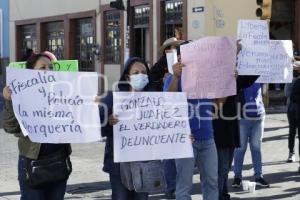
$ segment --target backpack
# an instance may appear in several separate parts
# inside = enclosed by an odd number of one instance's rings
[[[162,193],[166,191],[166,183],[163,165],[161,161],[157,160],[156,161],[134,162],[121,163],[120,166],[121,177],[122,183],[127,189],[132,191],[133,190],[139,193],[151,193],[149,194],[158,193]]]

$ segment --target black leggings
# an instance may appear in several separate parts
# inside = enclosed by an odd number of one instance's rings
[[[299,133],[300,131],[298,127],[300,127],[300,109],[296,106],[292,105],[294,106],[289,106],[287,113],[288,120],[289,124],[289,133],[288,144],[289,152],[294,154],[295,153],[294,149],[295,143],[295,139],[297,132],[298,134],[298,139],[300,134]],[[300,141],[299,143],[299,154],[300,152]]]

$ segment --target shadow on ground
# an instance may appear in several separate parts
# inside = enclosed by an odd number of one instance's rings
[[[283,127],[278,127],[266,128],[265,127],[264,132],[268,132],[275,131],[283,129],[289,128],[289,126],[281,126]]]
[[[262,166],[267,166],[280,165],[284,165],[288,164],[286,161],[286,160],[282,161],[268,162],[266,162],[262,163]],[[253,165],[251,164],[246,164],[248,165],[243,165],[243,170],[249,170],[253,168]]]
[[[110,183],[107,181],[103,182],[100,182],[84,183],[69,185],[67,186],[67,190],[66,192],[73,195],[74,194],[81,194],[92,193],[110,189]]]
[[[300,179],[300,175],[299,173],[295,171],[296,172],[281,172],[269,174],[265,174],[264,177],[269,181],[271,189],[273,187],[279,187],[277,186],[271,186],[278,183],[287,182],[295,182],[294,186],[299,186]],[[263,197],[247,198],[246,197],[242,198],[236,197],[231,199],[234,200],[242,199],[245,200],[274,200],[288,198],[295,196],[300,194],[300,187],[295,187],[283,191],[281,194],[276,194],[268,196]],[[235,193],[236,195],[245,193],[241,188],[239,189],[235,189],[231,188],[231,192]],[[252,177],[246,177],[243,179],[249,180],[253,179],[252,178]],[[257,187],[257,190],[262,190],[266,188]]]
[[[20,195],[20,192],[18,191],[14,191],[16,192],[6,192],[0,193],[0,197],[7,196],[11,196]]]

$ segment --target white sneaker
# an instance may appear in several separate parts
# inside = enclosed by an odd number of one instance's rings
[[[287,162],[290,163],[291,163],[295,162],[295,154],[291,153],[290,152],[288,158]]]

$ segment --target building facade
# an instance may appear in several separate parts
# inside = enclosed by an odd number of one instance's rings
[[[187,40],[192,40],[207,36],[236,36],[238,19],[257,19],[254,12],[258,7],[255,0],[154,0],[137,0],[123,1],[128,12],[114,9],[109,6],[110,0],[50,0],[10,0],[10,47],[11,61],[19,60],[27,49],[30,48],[37,52],[47,50],[52,51],[60,59],[79,59],[81,71],[96,71],[106,76],[107,80],[102,80],[102,90],[110,89],[115,81],[119,78],[124,62],[129,55],[143,57],[151,65],[158,60],[158,49],[165,39],[172,37]],[[299,14],[295,11],[287,21],[291,27],[289,34],[283,31],[274,31],[274,35],[279,39],[293,39],[295,43],[295,48],[300,50],[299,37]],[[271,28],[279,26],[277,21],[271,22]],[[299,0],[295,0],[294,9],[300,6]],[[282,30],[287,29],[283,26]]]

